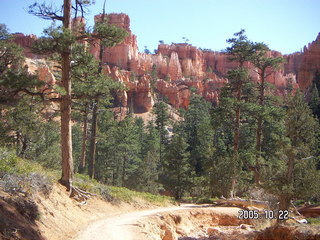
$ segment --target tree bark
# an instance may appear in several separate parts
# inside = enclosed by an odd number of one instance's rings
[[[62,59],[62,75],[61,84],[65,92],[62,94],[61,99],[60,107],[61,115],[61,143],[62,165],[62,175],[59,181],[62,185],[66,186],[69,191],[72,187],[73,171],[72,142],[71,121],[71,89],[70,68],[70,64],[71,46],[66,47],[61,55]],[[63,25],[65,29],[71,29],[71,11],[72,5],[71,0],[64,0],[64,6]]]
[[[281,197],[280,195],[279,210],[288,210],[289,206],[290,206],[291,198],[290,196],[286,195],[282,195]]]

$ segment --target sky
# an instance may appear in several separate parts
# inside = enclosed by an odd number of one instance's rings
[[[265,42],[271,49],[287,54],[299,51],[306,45],[315,40],[320,30],[320,0],[156,0],[107,0],[106,7],[106,13],[127,13],[131,20],[131,32],[137,36],[139,50],[143,52],[145,45],[151,52],[158,47],[159,39],[168,44],[185,42],[184,38],[189,39],[188,43],[200,48],[211,49],[215,51],[221,51],[227,47],[226,39],[231,38],[235,32],[245,29],[249,39],[256,42]],[[50,21],[41,19],[27,13],[28,6],[35,2],[35,0],[0,0],[0,23],[6,24],[11,32],[21,32],[27,34],[34,34],[40,36],[44,28],[50,25]],[[93,16],[102,12],[103,0],[95,0],[95,5],[91,6],[86,17],[89,25],[93,25]],[[58,6],[62,4],[63,0],[37,0],[40,3],[44,2]]]

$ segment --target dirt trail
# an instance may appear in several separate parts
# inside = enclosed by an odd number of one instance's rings
[[[191,205],[183,205],[185,206],[177,207],[161,208],[152,210],[148,210],[133,212],[105,218],[105,219],[92,224],[82,231],[78,235],[74,240],[140,240],[145,238],[148,230],[146,225],[150,224],[155,217],[160,219],[164,219],[163,215],[167,214],[171,215],[177,213],[181,215],[192,212],[190,215],[199,214],[199,211],[204,210],[219,214],[227,215],[232,217],[236,217],[238,213],[239,208],[207,207],[202,207]]]

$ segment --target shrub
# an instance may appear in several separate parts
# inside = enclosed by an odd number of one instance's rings
[[[46,176],[36,173],[31,173],[27,174],[20,175],[14,174],[7,174],[3,175],[0,179],[0,185],[4,191],[13,195],[20,194],[18,193],[23,193],[24,195],[28,195],[32,194],[36,192],[44,194],[46,196],[48,196],[52,189],[52,179],[50,179]]]
[[[0,148],[0,177],[6,173],[14,173],[16,169],[15,168],[17,164],[20,159],[14,154],[12,152],[5,148]]]
[[[0,148],[0,185],[4,191],[14,195],[15,194],[22,193],[26,195],[31,194],[35,192],[40,192],[43,194],[48,195],[52,189],[52,185],[53,179],[48,176],[48,174],[39,164],[19,158],[11,151],[5,148]],[[40,174],[43,172],[45,174]]]
[[[7,202],[15,207],[19,213],[28,219],[33,222],[40,219],[40,213],[37,204],[33,201],[29,199],[26,199],[19,197],[15,198],[13,198],[3,199]]]

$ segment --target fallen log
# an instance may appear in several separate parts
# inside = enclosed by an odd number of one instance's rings
[[[298,209],[298,212],[301,214],[305,217],[319,217],[320,215],[320,205],[310,205],[308,206],[302,207]]]
[[[248,199],[250,200],[237,198],[235,199],[221,199],[215,200],[215,203],[218,205],[229,206],[233,206],[248,209],[252,208],[255,209],[264,209],[268,208],[268,203],[267,201],[263,201]]]

